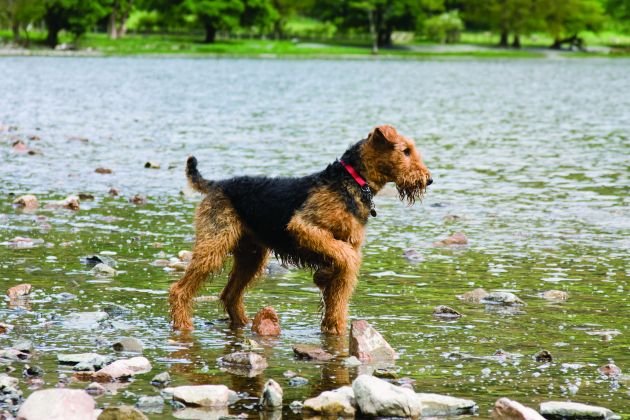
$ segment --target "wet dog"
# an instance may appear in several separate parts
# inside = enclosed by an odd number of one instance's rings
[[[348,304],[356,283],[361,261],[361,249],[368,217],[376,215],[372,199],[389,181],[395,184],[401,199],[412,204],[423,195],[432,178],[412,140],[399,134],[393,126],[378,126],[364,139],[350,147],[340,159],[327,166],[323,171],[302,177],[278,178],[244,176],[215,181],[203,179],[197,168],[197,161],[193,156],[188,159],[186,173],[192,187],[206,196],[196,210],[196,240],[191,261],[183,277],[171,286],[169,298],[173,327],[177,329],[192,329],[192,309],[193,299],[209,275],[220,271],[229,253],[233,254],[233,266],[220,298],[233,327],[243,327],[248,321],[243,302],[245,290],[263,271],[268,255],[272,252],[283,262],[314,270],[314,282],[322,292],[324,312],[321,325],[322,333],[341,334],[345,332]]]

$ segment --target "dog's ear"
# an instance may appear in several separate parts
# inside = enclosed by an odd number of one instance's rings
[[[396,130],[393,126],[389,125],[382,125],[375,128],[372,132],[370,136],[370,140],[377,144],[387,146],[392,146],[396,143],[398,138],[398,134]]]

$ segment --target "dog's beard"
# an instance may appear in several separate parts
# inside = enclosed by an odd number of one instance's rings
[[[418,183],[416,184],[406,184],[396,185],[397,189],[401,202],[406,200],[409,205],[414,204],[416,200],[422,200],[426,189],[425,183]]]

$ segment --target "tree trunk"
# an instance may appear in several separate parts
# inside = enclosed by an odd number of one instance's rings
[[[516,34],[515,33],[513,40],[512,47],[515,48],[519,49],[521,48],[520,35]]]
[[[503,29],[500,34],[500,39],[499,46],[502,47],[508,47],[509,42],[508,38],[509,34],[507,30]]]
[[[215,42],[216,34],[216,29],[213,24],[207,23],[206,22],[205,29],[205,43],[213,43]]]
[[[116,22],[116,11],[114,10],[109,16],[108,20],[107,29],[108,35],[110,39],[117,39],[118,36]]]
[[[12,23],[12,29],[13,39],[16,43],[20,41],[21,40],[20,35],[20,26],[18,21],[16,20],[15,19]]]
[[[378,32],[378,46],[381,47],[387,47],[392,45],[392,41],[391,36],[393,31],[390,27],[386,27],[384,28]]]
[[[372,42],[372,51],[371,51],[374,55],[378,54],[378,38],[374,20],[374,12],[371,8],[368,12],[369,26],[370,35]]]
[[[57,46],[58,42],[58,35],[60,31],[60,29],[55,27],[48,27],[48,32],[46,40],[46,44],[50,47],[54,49]]]

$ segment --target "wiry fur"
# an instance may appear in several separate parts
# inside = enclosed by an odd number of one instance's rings
[[[209,274],[218,271],[229,253],[234,254],[234,263],[226,286],[221,294],[221,300],[234,326],[242,326],[248,321],[243,304],[243,295],[248,285],[262,272],[269,253],[273,252],[284,262],[313,269],[315,283],[322,290],[324,309],[322,328],[324,332],[340,334],[345,331],[348,302],[355,285],[361,259],[360,251],[370,210],[370,202],[356,182],[339,161],[330,164],[323,171],[302,177],[280,178],[242,176],[218,181],[210,181],[203,178],[197,168],[197,159],[189,157],[185,171],[191,187],[207,195],[197,209],[196,220],[196,240],[192,260],[183,277],[170,288],[171,317],[175,328],[192,329],[192,300]],[[402,198],[411,204],[422,195],[432,180],[412,140],[400,135],[392,126],[379,126],[365,139],[350,147],[342,156],[343,161],[351,165],[368,183],[374,195],[388,182],[394,182]]]

